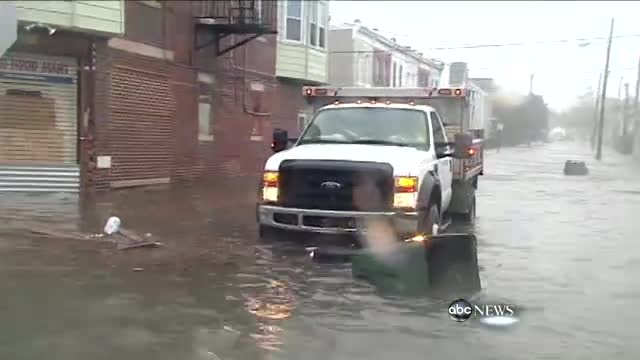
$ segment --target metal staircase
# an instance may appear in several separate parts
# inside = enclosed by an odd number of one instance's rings
[[[0,165],[0,192],[79,192],[80,185],[80,175],[78,166],[30,166]]]
[[[193,14],[195,18],[195,47],[197,51],[214,45],[216,55],[219,56],[265,34],[276,34],[277,14],[278,1],[241,0],[229,0],[225,1],[203,1],[193,2]],[[230,41],[226,38],[233,34],[242,35],[241,39]]]

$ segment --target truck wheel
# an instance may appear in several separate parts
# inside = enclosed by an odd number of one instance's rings
[[[418,225],[418,233],[426,235],[438,235],[438,229],[441,225],[439,209],[437,204],[432,204],[428,209],[428,211],[424,211],[420,218]]]
[[[464,214],[461,214],[461,217],[462,221],[468,224],[472,224],[475,222],[476,212],[476,198],[475,193],[471,196],[470,207],[468,212]]]

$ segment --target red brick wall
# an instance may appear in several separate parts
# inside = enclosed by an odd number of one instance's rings
[[[172,182],[215,176],[258,176],[270,152],[271,131],[275,127],[287,128],[292,136],[297,136],[297,114],[304,106],[299,84],[280,81],[275,78],[276,35],[265,35],[216,58],[212,46],[198,51],[194,49],[194,28],[190,1],[169,1],[162,16],[153,15],[154,30],[159,20],[165,27],[164,39],[134,25],[127,27],[125,38],[156,46],[160,45],[174,52],[174,61],[144,57],[108,48],[103,43],[98,49],[95,134],[93,153],[111,155],[114,168],[105,170],[93,170],[90,176],[93,188],[104,189],[114,180],[149,178],[169,174]],[[114,70],[123,66],[139,73],[147,72],[150,78],[165,74],[171,93],[161,102],[172,109],[170,136],[161,147],[159,140],[164,131],[150,128],[135,135],[126,133],[128,128],[138,129],[134,119],[142,115],[138,112],[131,116],[123,113],[122,107],[115,103],[122,101],[115,93],[121,90],[114,88]],[[211,125],[214,137],[212,142],[198,140],[198,101],[201,86],[211,92],[213,99]],[[131,17],[144,16],[143,12],[154,12],[139,4],[133,5],[127,4],[127,25],[134,21]],[[145,123],[152,128],[155,121],[163,130],[166,118],[149,108]],[[197,72],[208,74],[215,80],[211,86],[198,83]],[[245,35],[232,35],[225,38],[221,47],[240,41]],[[262,137],[261,141],[251,140],[255,126]],[[262,85],[264,91],[251,91],[251,83]],[[125,141],[132,141],[142,146],[130,145]],[[130,88],[132,98],[136,96],[135,91]],[[277,2],[264,2],[275,7]]]

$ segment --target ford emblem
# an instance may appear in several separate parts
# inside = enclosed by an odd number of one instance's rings
[[[327,181],[320,184],[320,187],[324,190],[330,191],[334,191],[338,190],[342,188],[342,185],[339,183],[331,181]]]

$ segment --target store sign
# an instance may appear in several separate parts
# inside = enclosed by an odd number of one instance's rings
[[[44,60],[34,59],[8,58],[0,58],[0,71],[20,73],[26,73],[50,75],[70,75],[72,70],[68,64],[57,62]]]
[[[0,57],[7,51],[7,49],[13,45],[17,38],[17,29],[18,23],[16,7],[14,1],[0,1]]]

